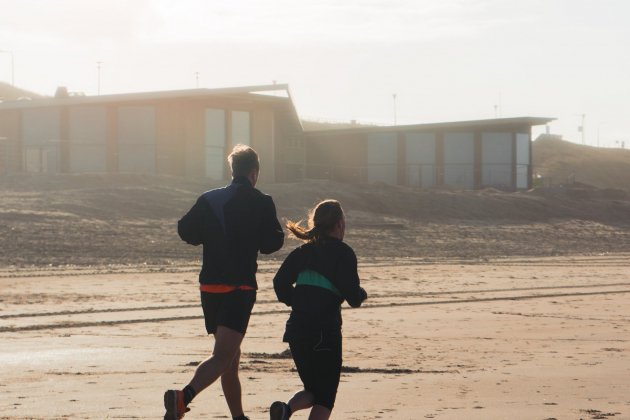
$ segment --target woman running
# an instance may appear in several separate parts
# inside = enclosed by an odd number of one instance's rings
[[[351,247],[344,243],[345,219],[340,203],[335,200],[326,200],[319,203],[310,213],[307,230],[295,222],[288,222],[286,226],[296,237],[307,242],[291,252],[281,266],[273,281],[278,300],[293,308],[282,340],[289,343],[291,353],[300,377],[304,385],[304,390],[297,392],[287,403],[276,401],[270,407],[270,420],[288,420],[294,411],[311,408],[309,420],[328,420],[335,403],[342,363],[341,305],[345,299],[352,307],[359,307],[367,297],[367,293],[360,286],[356,256]]]

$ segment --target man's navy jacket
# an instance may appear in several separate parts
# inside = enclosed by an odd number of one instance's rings
[[[284,234],[281,226],[277,219],[275,206],[271,197],[254,188],[246,177],[237,176],[229,186],[205,192],[182,219],[178,223],[178,233],[182,240],[193,245],[203,244],[203,263],[199,278],[201,284],[218,284],[257,287],[256,277],[258,252],[269,254],[281,248],[284,240]]]

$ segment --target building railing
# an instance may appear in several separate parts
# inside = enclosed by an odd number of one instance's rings
[[[529,165],[519,165],[513,166],[509,164],[485,164],[480,167],[470,164],[459,164],[455,163],[440,165],[415,163],[406,165],[402,168],[396,164],[374,164],[359,166],[324,164],[308,164],[304,166],[305,178],[334,180],[344,182],[362,183],[371,182],[383,182],[420,188],[429,188],[439,186],[459,187],[469,189],[491,187],[509,190],[527,188],[530,184],[528,180],[528,173]]]

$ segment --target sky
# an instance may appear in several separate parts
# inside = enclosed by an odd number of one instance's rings
[[[630,149],[630,24],[630,1],[622,0],[321,0],[0,0],[0,80],[40,94],[53,95],[58,85],[88,95],[269,84],[288,83],[300,118],[334,122],[355,120],[365,123],[391,125],[530,116],[557,118],[547,127],[535,127],[534,136],[547,130],[570,141],[595,146],[618,147],[623,140]],[[578,130],[584,121],[583,134]]]

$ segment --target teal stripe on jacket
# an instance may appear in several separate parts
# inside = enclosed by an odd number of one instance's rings
[[[342,296],[341,292],[333,285],[331,281],[324,276],[312,270],[305,270],[299,273],[296,285],[306,285],[318,287],[323,288],[330,291],[336,295],[340,297]]]

